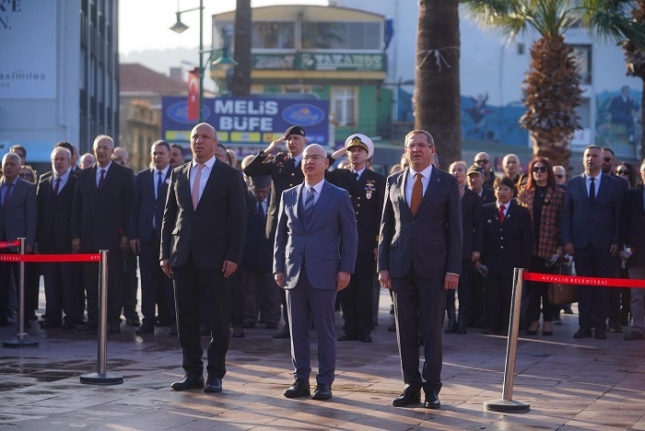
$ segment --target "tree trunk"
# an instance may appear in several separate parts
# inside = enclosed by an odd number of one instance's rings
[[[442,166],[447,167],[451,162],[461,159],[461,121],[460,98],[460,44],[458,0],[420,0],[417,40],[416,75],[416,88],[414,98],[415,128],[426,130],[433,135]]]
[[[252,21],[251,0],[237,0],[236,6],[234,44],[235,48],[234,57],[238,64],[234,68],[233,75],[232,96],[249,96],[251,87],[251,50],[252,28]]]

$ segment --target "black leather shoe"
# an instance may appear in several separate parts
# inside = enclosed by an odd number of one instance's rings
[[[296,398],[304,396],[310,396],[310,386],[309,382],[303,379],[296,379],[292,385],[284,392],[284,396],[288,398]]]
[[[286,339],[290,338],[290,333],[288,325],[284,325],[282,329],[278,332],[272,335],[272,338],[277,339]]]
[[[312,399],[317,400],[326,400],[331,398],[332,396],[331,385],[321,384],[319,384],[315,387]]]
[[[62,326],[62,328],[67,330],[71,330],[76,328],[76,323],[75,323],[72,321],[65,321]]]
[[[404,407],[408,406],[412,404],[416,404],[420,403],[420,390],[415,390],[408,387],[403,392],[399,397],[395,398],[392,403],[394,407]]]
[[[44,329],[59,328],[62,326],[61,323],[56,323],[49,319],[47,319],[39,321],[40,328]]]
[[[204,387],[204,380],[202,375],[196,376],[198,375],[186,375],[181,381],[175,382],[171,384],[171,388],[177,391],[181,391],[196,388],[200,388]]]
[[[588,338],[590,338],[592,335],[591,331],[589,329],[585,329],[581,328],[575,333],[574,333],[573,337],[577,339]]]
[[[609,322],[609,327],[610,331],[616,333],[620,333],[622,332],[622,328],[619,322],[613,320]]]
[[[365,343],[370,343],[372,342],[372,338],[370,334],[364,334],[359,337],[359,341]]]
[[[178,334],[178,329],[176,324],[172,324],[174,325],[171,325],[170,334],[172,336],[177,336]]]
[[[76,330],[80,332],[96,332],[98,328],[98,324],[96,323],[92,323],[88,322],[88,323],[76,325]]]
[[[120,324],[115,322],[116,323],[110,323],[109,326],[108,330],[108,334],[117,334],[121,333],[121,329]]]
[[[341,341],[350,341],[357,340],[360,338],[356,335],[350,335],[346,333],[344,333],[336,340]]]
[[[146,322],[144,322],[135,332],[136,335],[153,334],[154,334],[154,330],[155,328],[153,324]]]
[[[206,382],[206,384],[204,388],[204,392],[207,393],[217,393],[222,392],[222,382],[221,378],[215,377],[211,377],[209,376]]]
[[[607,338],[606,331],[603,329],[596,329],[595,334],[595,338],[598,339],[605,339]]]
[[[426,395],[424,404],[424,408],[431,409],[439,409],[441,406],[437,392],[433,390],[433,391],[426,392]]]
[[[127,326],[138,327],[140,326],[140,321],[137,317],[136,319],[132,318],[133,319],[127,318],[126,320],[126,324]]]
[[[245,336],[245,332],[242,326],[240,325],[235,325],[234,327],[233,334],[233,338],[244,338]]]

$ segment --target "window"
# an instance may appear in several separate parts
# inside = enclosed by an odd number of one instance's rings
[[[382,45],[382,23],[374,22],[343,22],[339,23],[325,22],[302,22],[301,41],[301,45],[302,49],[318,49],[341,50],[345,49],[358,50],[379,50]]]
[[[252,32],[252,49],[295,49],[295,22],[254,22]]]
[[[356,115],[355,111],[356,105],[355,87],[337,87],[332,89],[332,111],[335,124],[339,126],[345,126],[356,125]]]
[[[592,55],[592,45],[572,45],[574,51],[573,53],[576,59],[581,84],[586,85],[590,85],[592,82],[592,69],[591,65]]]

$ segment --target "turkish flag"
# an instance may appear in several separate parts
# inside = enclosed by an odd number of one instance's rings
[[[197,68],[196,68],[188,73],[188,86],[187,109],[187,120],[192,121],[198,120],[199,116],[199,72]]]

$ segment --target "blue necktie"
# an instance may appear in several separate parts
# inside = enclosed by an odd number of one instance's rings
[[[163,187],[162,173],[160,170],[158,173],[158,180],[156,188],[156,199],[159,199],[161,192],[162,187]]]
[[[595,198],[596,191],[595,190],[595,178],[592,177],[590,178],[591,182],[589,190],[589,199],[590,205],[593,205]]]
[[[305,202],[305,208],[306,220],[308,223],[311,219],[311,216],[313,212],[314,204],[314,196],[315,192],[312,186],[308,190]]]

